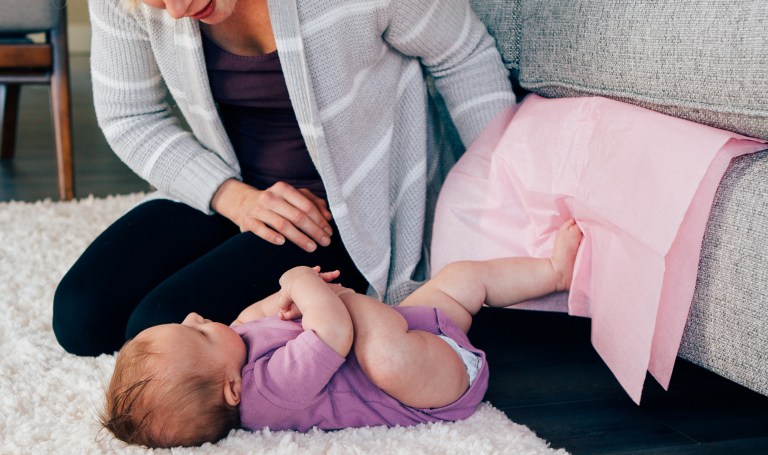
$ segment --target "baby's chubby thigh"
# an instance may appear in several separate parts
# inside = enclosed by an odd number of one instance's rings
[[[421,408],[438,407],[452,403],[468,389],[468,374],[462,359],[450,345],[439,337],[435,309],[424,307],[395,308],[366,296],[348,293],[342,295],[353,322],[354,332],[353,350],[360,367],[373,384],[405,405]]]
[[[435,334],[419,330],[410,330],[406,330],[388,337],[387,342],[372,344],[363,352],[355,351],[363,371],[375,385],[405,405],[417,408],[435,408],[444,406],[454,402],[468,389],[469,381],[466,366],[455,350],[445,341]]]

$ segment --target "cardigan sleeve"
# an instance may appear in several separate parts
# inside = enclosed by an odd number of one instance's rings
[[[486,28],[472,10],[467,0],[392,0],[389,9],[389,23],[384,36],[388,43],[406,55],[418,57],[428,73],[434,77],[435,86],[442,96],[465,145],[469,146],[477,137],[485,126],[503,109],[514,104],[515,100],[508,72],[495,45],[495,41],[488,33]]]
[[[210,200],[217,189],[226,179],[238,176],[238,171],[225,163],[218,155],[208,150],[188,131],[182,128],[167,102],[167,89],[158,66],[148,30],[150,20],[143,15],[141,6],[135,10],[128,10],[121,0],[88,1],[92,27],[91,69],[95,109],[99,125],[112,149],[133,171],[160,191],[206,213],[211,213]]]

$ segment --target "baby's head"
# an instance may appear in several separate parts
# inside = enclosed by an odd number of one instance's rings
[[[239,424],[239,410],[241,379],[241,370],[246,358],[245,344],[237,333],[228,326],[204,319],[192,312],[181,324],[166,324],[147,329],[125,344],[118,354],[112,379],[106,394],[106,406],[101,418],[102,424],[118,438],[129,443],[157,447],[190,446],[219,440]]]

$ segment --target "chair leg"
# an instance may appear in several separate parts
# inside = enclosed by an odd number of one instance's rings
[[[51,83],[51,104],[53,117],[58,173],[58,187],[60,199],[65,200],[71,200],[74,196],[74,171],[73,160],[71,106],[69,85],[66,75],[54,74]]]
[[[12,159],[14,156],[16,140],[17,122],[19,101],[20,85],[16,84],[0,84],[0,105],[2,109],[2,142],[0,146],[0,159]]]
[[[74,196],[74,171],[72,137],[72,126],[68,50],[66,31],[66,8],[61,8],[60,26],[51,33],[51,42],[53,50],[53,70],[51,78],[51,103],[54,127],[58,172],[58,185],[60,200],[71,200]]]

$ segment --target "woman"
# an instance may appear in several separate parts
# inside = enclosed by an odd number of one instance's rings
[[[396,305],[426,277],[423,239],[430,234],[429,218],[445,166],[439,124],[428,98],[423,69],[433,77],[465,145],[470,143],[490,119],[514,102],[507,72],[490,37],[465,0],[402,0],[361,2],[357,0],[147,0],[131,9],[129,0],[104,0],[89,3],[93,27],[92,72],[97,117],[110,145],[130,167],[160,191],[157,198],[138,205],[95,240],[60,283],[55,296],[53,324],[58,341],[67,351],[81,355],[109,354],[146,327],[181,320],[191,311],[222,321],[232,320],[243,307],[273,292],[279,275],[295,265],[317,265],[326,270],[340,269],[343,284]],[[181,127],[169,104],[168,91],[189,129]]]

